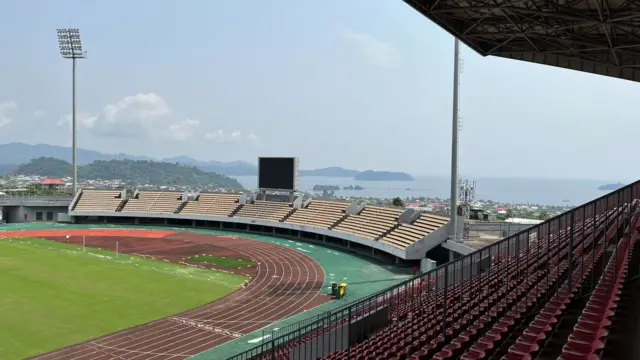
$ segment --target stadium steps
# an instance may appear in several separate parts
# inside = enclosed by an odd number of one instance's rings
[[[400,227],[400,223],[395,222],[397,223],[395,224],[394,225],[394,226],[387,230],[379,236],[374,239],[377,241],[378,241],[396,229]]]
[[[122,211],[127,203],[129,199],[124,199],[116,209],[115,211],[118,212],[122,212]]]
[[[183,201],[176,209],[174,212],[174,214],[179,214],[184,208],[188,203],[188,201]]]
[[[297,210],[297,208],[292,208],[283,218],[278,221],[280,222],[284,222],[292,216]]]
[[[601,358],[603,360],[640,359],[640,307],[636,304],[640,303],[640,249],[636,248],[630,259],[628,281],[622,290],[612,325],[610,329],[605,348]]]
[[[346,213],[345,213],[335,222],[330,226],[329,225],[329,229],[333,229],[339,225],[342,222],[350,215]]]
[[[245,204],[239,204],[233,211],[232,210],[228,216],[229,217],[233,217],[241,210],[244,205]]]
[[[602,272],[603,256],[596,261],[595,265],[591,271],[586,273],[579,289],[583,289],[581,295],[574,301],[580,303],[570,305],[568,312],[563,318],[558,320],[558,325],[551,337],[542,347],[543,351],[540,355],[539,359],[557,359],[562,350],[563,338],[565,342],[587,301],[589,296],[585,289],[591,292],[590,285],[594,277],[599,278]],[[543,310],[549,300],[553,299],[553,296],[547,298],[530,313],[514,331],[510,332],[508,337],[499,346],[491,359],[504,359],[510,349],[529,327],[531,323],[539,312]],[[597,232],[596,237],[602,236],[602,232]],[[574,265],[574,271],[581,264]],[[553,346],[555,346],[560,342],[561,345],[554,349]],[[554,291],[557,295],[557,286]],[[557,354],[553,355],[554,351]]]
[[[81,193],[78,198],[73,207],[72,210],[73,211],[75,210],[83,195],[83,193]]]

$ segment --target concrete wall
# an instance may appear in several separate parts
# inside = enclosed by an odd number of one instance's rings
[[[4,219],[7,223],[16,223],[42,221],[47,222],[57,221],[58,217],[57,213],[67,213],[68,209],[68,206],[4,206],[4,212],[7,217],[8,218]],[[42,218],[39,220],[37,219],[38,213],[42,213]],[[47,213],[51,213],[49,218],[47,217]],[[26,215],[26,221],[25,218],[25,213]]]
[[[71,196],[0,196],[0,206],[63,206],[67,207],[70,205],[72,198]]]
[[[349,243],[356,243],[372,249],[376,252],[380,251],[395,256],[400,259],[410,260],[416,260],[424,257],[425,252],[416,247],[414,251],[407,251],[393,247],[384,243],[348,234],[320,228],[275,222],[257,219],[249,219],[229,217],[210,216],[206,216],[190,214],[168,214],[120,212],[91,212],[73,211],[69,213],[72,217],[81,216],[116,218],[132,218],[132,222],[137,224],[140,218],[167,219],[192,220],[212,221],[229,224],[243,224],[249,226],[258,226],[310,233],[337,239],[346,240],[345,246],[349,247]],[[443,241],[441,237],[437,236],[434,238]],[[227,228],[220,228],[223,230],[232,230]],[[168,223],[165,219],[164,224]]]
[[[470,227],[470,236],[478,236],[478,232],[479,233],[498,236],[502,238],[507,237],[524,230],[534,225],[530,224],[526,224],[508,223],[501,222],[499,223],[472,223]]]

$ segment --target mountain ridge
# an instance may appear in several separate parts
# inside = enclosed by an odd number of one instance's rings
[[[83,180],[98,180],[107,181],[120,180],[129,185],[142,185],[146,184],[155,185],[196,186],[205,187],[239,189],[243,189],[242,185],[235,179],[228,176],[210,172],[205,172],[194,166],[173,163],[148,160],[126,160],[97,160],[89,164],[83,164],[78,167],[78,179]],[[18,166],[16,172],[20,174],[31,174],[48,177],[59,178],[71,177],[72,173],[72,165],[66,161],[51,157],[40,157]]]
[[[228,176],[257,176],[257,166],[251,163],[243,161],[232,161],[228,162],[214,161],[202,161],[183,155],[159,159],[146,156],[131,155],[123,153],[107,154],[92,150],[77,148],[77,157],[78,165],[86,165],[98,161],[121,160],[148,161],[158,161],[193,166],[205,172],[210,172]],[[30,144],[15,142],[16,143],[0,144],[0,173],[8,173],[16,171],[19,165],[41,157],[51,157],[71,163],[71,147],[45,144]],[[345,177],[350,178],[355,178],[362,173],[368,173],[361,180],[365,181],[388,180],[410,180],[414,179],[407,173],[378,171],[369,170],[363,171],[348,169],[336,166],[316,169],[299,169],[299,176]]]

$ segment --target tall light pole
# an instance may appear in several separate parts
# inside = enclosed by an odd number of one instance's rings
[[[77,170],[76,147],[76,60],[86,58],[86,53],[83,49],[79,31],[77,28],[63,28],[57,30],[58,41],[61,55],[65,59],[72,59],[72,144],[72,157],[73,179],[73,194],[75,195],[77,191]]]
[[[450,218],[450,227],[451,225],[449,240],[454,241],[459,241],[457,234],[457,211],[458,189],[458,144],[459,122],[459,106],[458,102],[459,98],[459,51],[460,53],[459,39],[455,37],[454,54],[454,67],[453,90],[453,106],[452,129],[451,158],[451,171]]]

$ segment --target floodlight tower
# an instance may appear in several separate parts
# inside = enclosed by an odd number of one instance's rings
[[[464,222],[462,241],[468,240],[470,236],[470,222],[471,208],[472,204],[475,200],[476,185],[475,181],[463,180],[461,178],[459,187],[460,191],[459,194],[459,198],[461,203],[463,220]]]
[[[450,210],[450,231],[449,240],[454,241],[460,241],[457,235],[457,211],[458,189],[458,144],[459,122],[459,66],[460,61],[459,57],[460,47],[458,38],[455,38],[454,49],[454,71],[453,94],[453,107],[452,128],[451,159]]]
[[[60,53],[64,59],[72,59],[72,120],[72,156],[73,178],[73,193],[75,197],[77,189],[77,172],[76,149],[76,60],[86,58],[86,53],[83,49],[79,31],[77,28],[63,28],[57,29],[58,43],[59,43]]]

